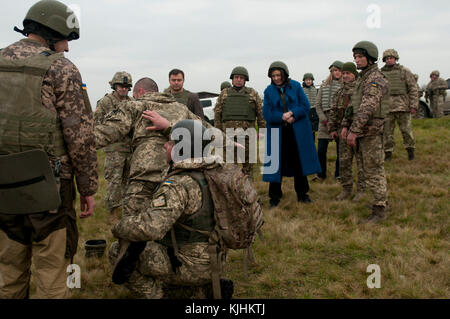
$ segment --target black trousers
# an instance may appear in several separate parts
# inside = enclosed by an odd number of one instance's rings
[[[326,178],[327,176],[326,171],[327,173],[327,155],[328,145],[331,140],[327,139],[318,139],[318,156],[322,171],[318,176],[321,178]],[[339,177],[339,142],[337,139],[336,143],[337,151],[336,149],[337,156],[335,166],[335,177]]]

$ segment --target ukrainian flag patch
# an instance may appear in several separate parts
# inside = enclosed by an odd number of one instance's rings
[[[173,182],[171,181],[165,181],[164,180],[163,185],[173,185]]]
[[[82,88],[83,90],[87,90],[87,87],[85,83],[82,83]]]

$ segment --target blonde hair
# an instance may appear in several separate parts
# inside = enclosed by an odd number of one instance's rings
[[[332,75],[333,70],[341,70],[335,67],[333,65],[330,69],[330,73],[326,80],[325,79],[324,87],[328,86],[332,80],[333,76]],[[338,81],[341,83],[343,82],[342,77],[341,75],[341,77]]]

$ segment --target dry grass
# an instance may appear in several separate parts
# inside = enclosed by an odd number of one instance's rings
[[[412,120],[416,141],[416,160],[408,162],[398,129],[395,134],[396,145],[392,162],[386,164],[390,210],[388,218],[377,226],[358,225],[358,221],[366,217],[371,212],[367,206],[371,197],[368,193],[364,202],[356,203],[348,201],[340,202],[333,200],[340,191],[340,185],[331,177],[335,159],[334,143],[329,145],[329,177],[325,182],[311,183],[310,195],[314,203],[307,205],[297,203],[292,179],[286,178],[283,184],[284,199],[276,209],[268,210],[267,184],[257,180],[256,186],[263,199],[265,216],[264,241],[257,240],[253,247],[257,263],[249,269],[249,279],[244,279],[241,251],[231,251],[225,275],[235,281],[235,298],[450,298],[449,223],[450,150],[450,117],[438,119]],[[129,294],[127,290],[111,283],[111,270],[106,256],[98,260],[85,258],[83,245],[87,239],[104,238],[110,244],[114,241],[107,223],[107,214],[103,202],[105,186],[101,170],[100,192],[96,196],[98,204],[95,217],[79,221],[80,236],[79,249],[75,262],[82,268],[82,288],[73,290],[73,298],[128,298]],[[365,283],[370,274],[365,271],[369,264],[378,264],[381,269],[381,289],[369,289]],[[99,151],[101,164],[104,156]]]

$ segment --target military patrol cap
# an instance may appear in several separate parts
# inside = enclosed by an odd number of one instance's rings
[[[356,76],[354,77],[358,76],[358,72],[356,66],[353,62],[347,62],[343,64],[342,71],[347,71],[352,73]]]
[[[385,62],[387,57],[394,57],[397,61],[399,58],[398,52],[394,49],[388,49],[383,52],[383,62]]]
[[[369,41],[360,41],[354,45],[353,50],[352,48],[353,53],[360,53],[371,59],[375,61],[378,59],[378,50],[377,46],[373,43]]]
[[[132,78],[130,74],[124,71],[120,72],[116,72],[113,77],[111,81],[109,81],[109,83],[112,89],[115,89],[115,84],[120,84],[124,86],[128,86],[130,89],[132,86]]]
[[[38,23],[60,34],[69,41],[78,39],[80,36],[79,22],[74,12],[67,6],[59,1],[51,0],[43,0],[36,3],[29,9],[23,22],[24,28],[31,21]]]
[[[233,79],[233,76],[236,75],[240,75],[245,76],[245,80],[248,81],[249,81],[249,76],[248,72],[246,68],[242,66],[236,66],[232,71],[230,77],[230,79]]]
[[[439,77],[440,76],[440,72],[437,70],[435,70],[431,72],[430,76],[435,75]]]
[[[229,83],[231,82],[225,81],[221,83],[220,90],[222,91],[224,89],[233,86]]]
[[[334,61],[329,67],[330,70],[333,67],[335,67],[339,69],[340,70],[342,70],[343,64],[344,63],[338,60]]]
[[[312,79],[314,82],[314,77],[312,73],[305,73],[303,77],[303,81],[305,81],[305,79]]]
[[[183,152],[183,154],[176,153],[177,158],[176,161],[203,156],[203,151],[205,146],[209,144],[210,140],[204,140],[204,134],[206,130],[206,126],[205,128],[200,121],[187,119],[178,122],[173,126],[170,133],[170,137],[173,142],[174,140],[174,146],[182,142],[184,146],[192,148],[189,155]],[[201,154],[198,154],[200,150]]]
[[[284,62],[280,61],[274,61],[270,66],[268,72],[268,77],[270,78],[273,70],[278,69],[284,70],[284,73],[285,71],[287,77],[289,77],[289,71],[287,66]]]

